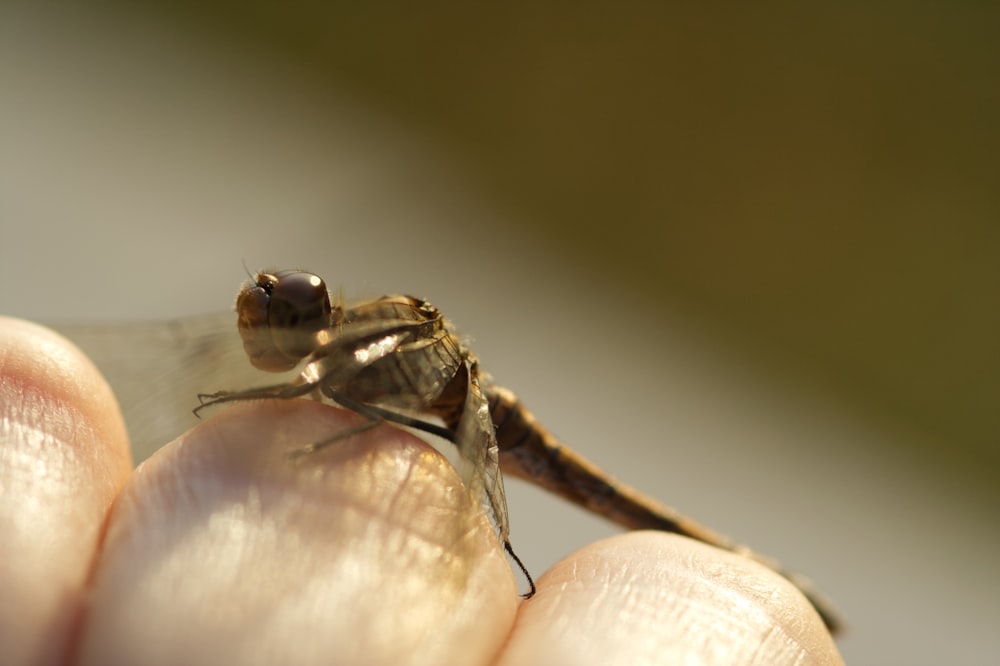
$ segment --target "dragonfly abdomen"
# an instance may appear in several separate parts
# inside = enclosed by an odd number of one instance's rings
[[[485,390],[496,429],[500,466],[503,473],[531,481],[628,529],[651,529],[679,534],[750,558],[776,571],[798,587],[814,606],[831,632],[835,632],[842,624],[833,608],[812,586],[809,581],[783,568],[775,560],[759,554],[703,526],[631,487],[612,478],[595,465],[565,446],[536,420],[514,393],[501,387],[492,386]]]

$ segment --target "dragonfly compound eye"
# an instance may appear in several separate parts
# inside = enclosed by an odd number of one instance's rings
[[[273,273],[259,273],[254,282],[245,286],[238,296],[236,307],[239,319],[239,328],[245,349],[255,367],[274,372],[289,370],[317,348],[317,334],[331,325],[331,305],[325,283],[318,276],[302,271],[280,271]]]

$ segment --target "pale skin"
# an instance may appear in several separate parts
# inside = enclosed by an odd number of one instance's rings
[[[359,422],[357,415],[305,400],[258,402],[224,409],[133,471],[125,429],[112,394],[95,368],[69,344],[46,330],[17,320],[0,319],[0,591],[0,637],[4,664],[265,664],[269,663],[424,664],[841,664],[833,641],[806,600],[782,578],[748,560],[673,535],[645,532],[625,534],[581,548],[539,578],[537,596],[521,603],[513,574],[491,528],[447,461],[414,436],[384,425],[310,456],[291,460],[288,451]]]

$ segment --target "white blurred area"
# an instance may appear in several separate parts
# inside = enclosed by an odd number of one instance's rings
[[[247,267],[301,267],[315,271],[350,298],[402,291],[428,297],[456,323],[498,382],[515,389],[548,427],[615,475],[814,578],[844,611],[850,631],[840,644],[848,664],[988,664],[1000,651],[995,625],[1000,607],[1000,540],[994,516],[969,506],[964,489],[920,461],[889,458],[884,441],[907,436],[864,421],[805,387],[780,385],[763,369],[738,360],[713,343],[712,333],[666,312],[651,312],[624,290],[601,281],[601,270],[575,274],[553,248],[536,244],[516,211],[501,210],[478,190],[474,175],[400,118],[330,88],[291,64],[247,53],[207,32],[142,13],[103,14],[66,8],[48,13],[27,4],[0,9],[0,314],[47,320],[155,320],[227,309]],[[530,570],[538,574],[564,554],[615,529],[521,483],[508,484],[513,541]]]

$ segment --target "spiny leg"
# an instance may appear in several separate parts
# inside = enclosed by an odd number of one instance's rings
[[[366,422],[338,432],[326,439],[318,441],[294,450],[290,453],[290,457],[299,457],[315,452],[338,442],[343,441],[377,426],[386,421],[420,430],[441,437],[450,441],[454,441],[454,434],[446,428],[406,415],[395,412],[387,409],[353,400],[346,396],[334,391],[326,391],[327,396],[342,406],[368,419]]]
[[[279,384],[257,387],[241,391],[224,391],[208,394],[198,394],[200,405],[193,410],[194,414],[199,417],[202,410],[208,407],[233,402],[260,399],[289,399],[303,396],[315,390],[316,385],[312,383],[304,383],[300,384]]]
[[[412,428],[439,437],[455,444],[455,434],[451,429],[428,422],[411,416],[373,405],[356,401],[338,392],[331,392],[326,394],[338,404],[348,409],[371,419],[383,420]]]
[[[342,441],[346,440],[371,429],[383,423],[383,419],[371,419],[359,425],[342,430],[330,437],[293,450],[288,453],[289,457],[295,459],[313,453],[333,444]]]

